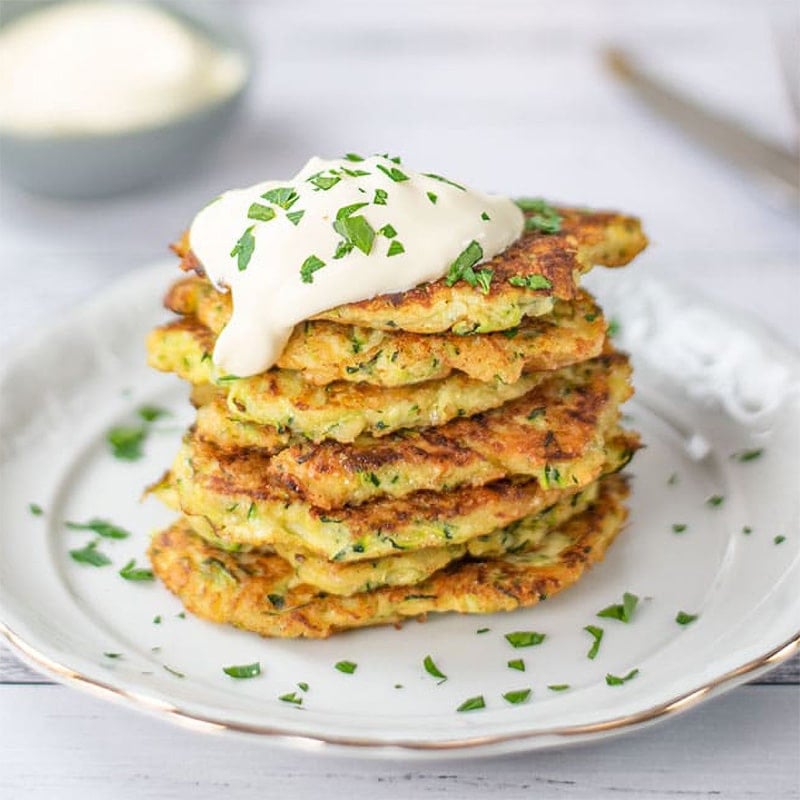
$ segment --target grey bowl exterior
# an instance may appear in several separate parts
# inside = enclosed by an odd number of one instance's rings
[[[0,178],[35,193],[62,199],[86,199],[107,197],[178,179],[188,174],[212,154],[226,130],[238,116],[251,78],[253,59],[249,43],[239,30],[227,23],[226,15],[204,16],[202,10],[209,4],[172,0],[152,0],[154,4],[182,20],[213,40],[240,53],[245,60],[247,74],[242,85],[235,94],[165,124],[122,133],[31,137],[0,131]],[[54,4],[56,0],[0,0],[0,28],[20,15]]]
[[[65,199],[88,199],[114,195],[179,178],[186,174],[212,152],[237,114],[242,103],[243,90],[230,98],[163,126],[132,132],[99,136],[71,136],[36,138],[0,133],[0,176],[32,192]]]

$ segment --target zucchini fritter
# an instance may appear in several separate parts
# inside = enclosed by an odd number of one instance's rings
[[[443,379],[405,386],[386,387],[340,381],[323,386],[314,386],[304,381],[299,372],[277,369],[242,379],[226,376],[216,379],[216,383],[227,388],[228,407],[233,417],[272,426],[280,432],[290,432],[314,441],[328,439],[349,443],[365,432],[374,436],[383,436],[400,429],[440,425],[459,416],[470,416],[499,406],[526,393],[549,374],[544,372],[526,374],[510,385],[496,378],[488,382],[478,381],[456,372]],[[171,325],[168,333],[163,329],[153,330],[148,340],[149,365],[164,371],[175,372],[182,378],[198,385],[214,380],[210,354],[212,346],[209,336],[208,349],[198,344],[196,326],[188,321],[180,321]]]
[[[400,497],[419,490],[445,491],[463,485],[478,485],[516,475],[533,477],[546,486],[557,471],[564,482],[571,483],[575,471],[580,484],[585,482],[580,472],[593,469],[604,460],[603,439],[618,418],[618,406],[630,397],[630,368],[626,357],[615,353],[557,371],[521,398],[476,416],[456,419],[438,427],[412,431],[400,431],[379,439],[363,436],[350,444],[328,441],[316,445],[302,440],[282,449],[275,428],[244,423],[231,417],[223,401],[214,402],[198,411],[196,434],[224,450],[263,446],[264,455],[276,454],[264,467],[267,479],[300,494],[306,501],[324,510],[359,504],[381,497]]]
[[[148,551],[155,573],[192,613],[215,622],[226,623],[267,636],[324,638],[337,631],[400,621],[434,612],[488,613],[513,610],[534,604],[575,583],[587,567],[602,559],[606,550],[624,524],[627,514],[622,502],[628,491],[624,480],[618,477],[604,481],[599,499],[586,511],[570,519],[527,551],[478,561],[467,559],[453,563],[414,586],[382,588],[345,597],[327,594],[307,585],[292,586],[295,570],[280,556],[249,553],[230,554],[210,546],[182,520],[154,537]]]
[[[420,491],[402,498],[378,499],[364,505],[329,511],[312,506],[281,485],[270,482],[266,475],[270,459],[251,451],[225,453],[193,436],[187,437],[169,473],[150,489],[169,506],[192,516],[205,517],[217,544],[228,549],[281,546],[308,550],[331,561],[358,561],[393,554],[399,551],[461,543],[542,511],[568,494],[576,493],[604,473],[623,467],[638,446],[636,435],[621,431],[606,441],[606,458],[591,469],[574,469],[568,483],[559,473],[545,486],[534,480],[503,480],[476,487],[465,487],[446,492]]]
[[[526,316],[537,316],[551,312],[555,299],[574,300],[577,295],[577,279],[595,264],[613,267],[626,265],[648,244],[638,219],[613,213],[559,208],[562,219],[560,232],[556,234],[528,231],[513,245],[481,266],[494,272],[491,286],[486,294],[462,281],[448,287],[444,278],[401,293],[385,295],[331,309],[314,317],[347,325],[386,330],[400,329],[417,333],[437,333],[450,330],[457,334],[482,333],[513,328]],[[189,250],[188,235],[173,247],[182,259],[182,268],[202,273],[202,266]],[[511,285],[509,279],[537,276],[550,285],[546,288],[534,289]]]
[[[477,336],[448,333],[423,335],[401,331],[385,331],[350,326],[324,321],[308,321],[297,326],[276,363],[276,367],[299,371],[306,382],[322,385],[341,380],[387,386],[397,386],[443,378],[457,370],[477,380],[489,381],[496,378],[511,384],[524,372],[555,369],[599,355],[604,343],[606,323],[600,310],[588,293],[580,292],[573,303],[557,301],[551,314],[525,319],[517,329]],[[172,348],[184,354],[189,349],[212,352],[214,339],[207,334],[218,335],[230,318],[229,296],[216,292],[207,280],[189,276],[172,285],[165,299],[165,306],[187,318],[167,325],[153,333],[150,346],[154,354]],[[192,330],[196,330],[194,346],[186,337]],[[197,360],[197,354],[188,354],[192,360]]]

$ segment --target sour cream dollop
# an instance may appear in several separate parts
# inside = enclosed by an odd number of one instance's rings
[[[196,215],[189,232],[189,245],[211,281],[222,290],[232,292],[233,314],[216,341],[213,361],[224,373],[246,378],[274,365],[297,323],[337,306],[407,289],[444,277],[459,258],[475,267],[504,250],[520,237],[525,222],[521,210],[509,198],[484,194],[432,173],[419,173],[396,160],[381,155],[364,158],[352,155],[338,160],[311,159],[296,176],[285,181],[270,181],[224,193]]]

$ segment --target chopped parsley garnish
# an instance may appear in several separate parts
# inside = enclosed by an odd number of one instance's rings
[[[260,662],[252,662],[254,663],[243,665],[234,665],[226,667],[223,667],[223,672],[230,677],[237,679],[247,679],[259,676],[261,673],[261,667]]]
[[[531,290],[535,290],[548,289],[552,287],[551,281],[542,275],[535,274],[531,275],[523,276],[516,275],[509,278],[508,283],[513,286],[519,288],[525,288]]]
[[[365,161],[363,157],[355,153],[348,153],[343,157],[347,160],[353,162],[360,162]]]
[[[718,495],[712,495],[706,500],[706,504],[712,507],[718,507],[722,505],[724,501],[724,496]]]
[[[523,672],[525,671],[525,664],[523,659],[512,659],[507,662],[507,668]]]
[[[375,236],[375,231],[363,215],[353,216],[354,212],[368,203],[358,203],[341,208],[337,213],[336,219],[333,223],[334,230],[341,235],[349,249],[356,247],[368,256],[371,251]]]
[[[313,273],[321,269],[325,266],[325,262],[314,255],[310,255],[303,263],[300,270],[301,279],[305,283],[313,283]]]
[[[303,697],[298,696],[296,692],[292,692],[279,696],[278,699],[284,702],[293,704],[298,706],[303,704]]]
[[[151,423],[163,418],[171,416],[171,412],[166,409],[151,405],[143,405],[137,411],[137,413],[144,422]]]
[[[255,248],[255,240],[252,233],[254,226],[249,226],[244,232],[234,246],[229,255],[237,258],[237,267],[240,272],[246,270],[248,266]]]
[[[502,696],[504,700],[513,705],[521,704],[527,701],[532,693],[530,688],[525,689],[511,691],[503,694]]]
[[[461,703],[456,710],[458,712],[466,712],[485,708],[485,702],[483,696],[479,695],[468,699]]]
[[[162,619],[161,615],[157,615],[152,619],[153,624],[157,624],[157,625],[162,623]]]
[[[752,532],[752,527],[748,526],[743,526],[742,531],[742,533],[746,535],[750,535]]]
[[[392,225],[388,223],[379,229],[378,233],[390,239],[396,237],[397,233],[396,229]]]
[[[293,225],[297,226],[300,221],[305,213],[305,210],[299,210],[286,213],[287,218]]]
[[[693,622],[700,616],[696,614],[693,615],[683,611],[679,611],[676,616],[675,622],[680,625],[687,625]]]
[[[629,592],[625,592],[623,596],[623,602],[620,604],[614,604],[607,607],[597,613],[597,617],[612,618],[627,623],[631,620],[638,603],[639,597]]]
[[[367,176],[371,174],[371,173],[365,170],[357,169],[351,169],[343,167],[342,166],[341,170],[344,174],[350,177],[358,177]]]
[[[676,523],[672,525],[672,531],[675,533],[684,533],[687,529],[687,525],[683,523]]]
[[[555,208],[542,199],[538,198],[521,198],[514,201],[520,209],[531,214],[525,218],[525,230],[533,230],[548,234],[558,233],[561,229],[562,217]]]
[[[485,627],[476,630],[476,634],[482,634],[490,631],[491,629],[487,627]]]
[[[348,674],[353,674],[357,668],[357,664],[350,661],[344,660],[338,662],[334,665],[337,670],[343,673]]]
[[[552,691],[559,692],[567,690],[570,688],[570,684],[555,684],[551,685],[548,685],[548,689]]]
[[[481,219],[484,221],[490,221],[490,217],[487,212],[486,213],[485,211],[481,213]]]
[[[392,240],[387,251],[387,257],[391,257],[405,252],[405,248],[401,242],[397,240]]]
[[[621,325],[617,319],[611,318],[608,324],[607,333],[609,337],[616,337],[620,333],[621,329]]]
[[[176,677],[181,678],[181,679],[185,678],[185,674],[177,670],[172,668],[167,665],[162,665],[164,670]]]
[[[474,288],[479,286],[485,294],[488,290],[488,286],[493,276],[493,270],[474,270],[474,266],[482,259],[484,254],[481,245],[474,239],[459,255],[451,265],[445,280],[447,286],[452,286],[461,279]],[[486,278],[479,277],[480,272],[488,273]]]
[[[104,652],[103,654],[106,658],[113,659],[119,659],[123,656],[122,655],[121,653],[113,652]]]
[[[373,203],[373,204],[378,205],[386,205],[387,203],[388,193],[384,190],[380,188],[376,188]]]
[[[744,463],[755,460],[761,457],[764,452],[763,448],[746,450],[733,454],[732,458],[734,458],[738,461]]]
[[[447,676],[440,671],[430,655],[427,655],[423,661],[423,665],[427,673],[435,678],[439,679],[438,683],[442,683],[447,680]]]
[[[104,554],[96,549],[97,545],[96,541],[86,544],[85,548],[72,550],[68,551],[70,556],[75,562],[96,567],[102,567],[111,564],[111,560]]]
[[[422,173],[424,176],[452,186],[463,191],[466,191],[465,187],[451,180],[439,175],[432,173]]]
[[[544,407],[539,407],[532,410],[527,416],[527,420],[532,421],[539,417],[544,416],[546,412],[546,408]]]
[[[281,187],[272,189],[261,195],[262,198],[284,210],[288,211],[291,207],[300,197],[292,187]]]
[[[621,685],[631,680],[639,674],[639,669],[637,668],[632,670],[624,676],[616,676],[609,673],[604,677],[608,686],[614,686]]]
[[[342,180],[336,176],[330,176],[316,175],[308,179],[308,182],[312,183],[316,190],[320,190],[327,191]]]
[[[97,518],[94,518],[85,523],[66,521],[64,526],[71,530],[82,530],[91,531],[102,537],[112,539],[124,539],[130,536],[130,532],[106,520]]]
[[[410,179],[408,176],[400,170],[395,167],[388,168],[378,163],[376,167],[394,182],[402,182]]]
[[[494,270],[490,269],[481,269],[474,272],[477,284],[483,294],[488,294],[494,273]]]
[[[436,204],[438,200],[438,196],[433,192],[429,191],[426,193],[429,200],[432,204]]]
[[[583,628],[587,632],[593,637],[593,642],[591,647],[587,653],[587,658],[594,659],[599,651],[600,645],[604,635],[604,630],[598,626],[589,625]]]
[[[532,631],[517,631],[505,635],[506,640],[515,648],[520,648],[533,646],[541,644],[546,639],[546,634]]]
[[[259,203],[254,202],[250,206],[247,213],[247,218],[260,221],[269,221],[275,218],[276,214],[275,210],[272,208]]]
[[[177,618],[185,620],[186,618],[186,613],[182,611],[175,615]]]
[[[31,514],[35,516],[40,516],[44,514],[43,510],[41,506],[35,503],[29,503],[28,509]]]
[[[106,439],[111,448],[113,456],[121,460],[135,461],[143,456],[142,446],[147,434],[146,426],[117,426],[110,429],[106,435]]]
[[[309,684],[305,682],[299,682],[297,685],[299,689],[303,691],[304,692],[308,692],[309,688]]]
[[[137,568],[136,566],[135,559],[131,559],[119,572],[119,575],[126,580],[135,581],[150,581],[154,580],[154,574],[152,570],[144,568]]]
[[[678,482],[678,474],[674,471],[670,476],[667,481],[667,484],[671,486],[676,485]]]
[[[773,542],[776,546],[782,543],[786,540],[786,537],[783,535],[778,535],[774,537]]]

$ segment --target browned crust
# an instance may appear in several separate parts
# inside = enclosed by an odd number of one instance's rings
[[[182,519],[153,538],[148,552],[155,573],[192,613],[214,622],[231,624],[266,636],[323,638],[346,629],[397,622],[410,617],[442,612],[481,613],[509,611],[535,604],[574,584],[588,567],[602,559],[628,515],[623,503],[628,488],[623,478],[613,476],[604,480],[599,499],[589,510],[569,520],[557,530],[570,541],[554,563],[539,565],[526,560],[526,554],[483,560],[456,561],[419,584],[408,587],[387,587],[347,597],[321,595],[315,588],[305,585],[289,588],[293,571],[290,565],[277,555],[247,554],[232,555],[206,544]]]
[[[485,296],[463,282],[448,287],[445,279],[423,284],[405,292],[384,295],[331,309],[314,318],[383,329],[398,328],[423,334],[452,329],[459,333],[507,329],[517,324],[523,315],[548,313],[553,299],[572,300],[577,296],[577,278],[596,264],[613,267],[626,265],[647,246],[647,239],[637,218],[612,212],[588,211],[562,207],[558,209],[563,221],[559,234],[546,234],[535,231],[526,231],[518,241],[482,266],[495,272],[488,292]],[[181,258],[181,269],[203,274],[202,267],[189,249],[188,234],[172,247]],[[535,276],[546,278],[550,288],[533,290],[511,286],[507,281],[514,276]],[[486,319],[481,312],[493,304],[517,311]],[[433,308],[449,308],[445,316],[430,314]]]
[[[616,422],[618,406],[631,396],[630,367],[626,356],[613,353],[557,373],[521,398],[474,417],[457,419],[436,428],[400,432],[378,439],[364,437],[351,444],[328,441],[315,445],[308,442],[295,443],[273,456],[266,466],[266,479],[284,486],[319,508],[331,509],[388,496],[399,497],[424,489],[439,490],[465,485],[477,486],[514,475],[525,475],[544,480],[543,470],[592,468],[591,449],[602,463],[602,444],[606,431]],[[198,435],[225,450],[238,450],[238,441],[227,442],[225,433],[233,427],[235,433],[243,423],[228,420],[225,406],[217,401],[217,419],[211,420],[212,409],[205,409],[198,418]],[[267,453],[275,452],[274,429],[264,427]],[[570,465],[584,458],[589,463]]]

